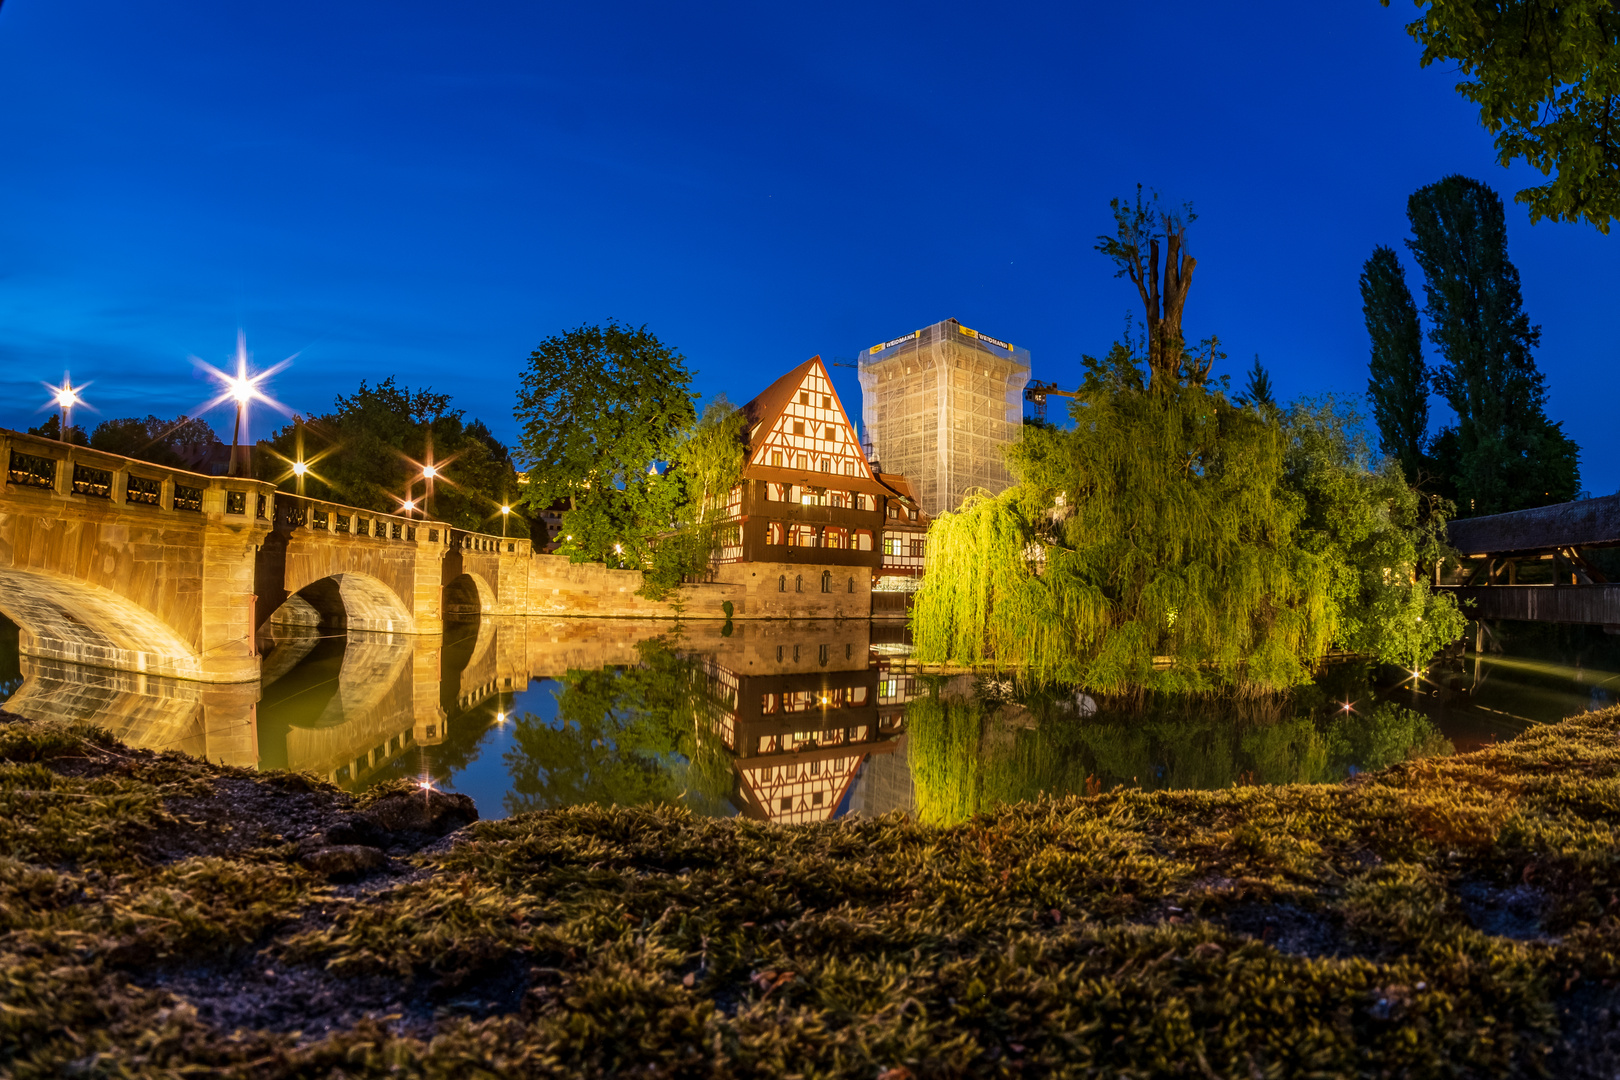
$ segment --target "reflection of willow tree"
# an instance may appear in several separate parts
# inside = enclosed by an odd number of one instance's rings
[[[700,812],[723,814],[731,783],[730,756],[708,718],[715,707],[700,664],[677,656],[659,641],[640,644],[640,665],[569,671],[557,692],[558,709],[554,721],[527,714],[518,719],[514,733],[515,747],[505,755],[513,785],[504,802],[509,813],[582,804],[627,805],[683,800]]]
[[[1408,759],[1450,753],[1452,747],[1424,715],[1388,702],[1318,721],[1307,715],[1267,715],[1277,710],[1222,703],[1197,712],[1081,718],[1052,704],[1030,711],[1019,705],[986,703],[976,698],[927,696],[908,705],[908,751],[919,818],[928,822],[950,823],[1005,803],[1073,794],[1120,785],[1138,785],[1145,789],[1213,789],[1244,781],[1271,784],[1329,782]]]

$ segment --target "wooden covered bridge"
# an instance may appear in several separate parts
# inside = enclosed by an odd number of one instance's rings
[[[1445,571],[1436,585],[1455,593],[1472,618],[1485,621],[1514,620],[1595,625],[1620,635],[1620,582],[1610,582],[1588,557],[1593,548],[1620,546],[1620,494],[1489,516],[1451,521],[1448,539],[1462,557],[1461,567]]]

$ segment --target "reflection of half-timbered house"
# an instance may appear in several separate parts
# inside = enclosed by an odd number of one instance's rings
[[[903,715],[879,710],[878,672],[871,666],[864,633],[857,639],[846,631],[777,644],[740,672],[727,664],[725,654],[701,656],[710,685],[714,729],[732,751],[736,785],[735,805],[746,815],[785,824],[831,820],[845,800],[861,765],[870,755],[891,753],[903,725]]]

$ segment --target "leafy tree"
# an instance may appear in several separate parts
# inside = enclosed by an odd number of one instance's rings
[[[654,537],[671,529],[680,499],[675,485],[662,483],[654,463],[670,460],[680,434],[692,426],[696,418],[685,359],[643,327],[632,329],[610,321],[604,326],[585,325],[544,341],[529,357],[515,413],[522,426],[521,455],[527,481],[523,499],[537,514],[563,498],[571,503],[561,522],[567,539],[558,550],[575,561],[603,561],[640,567],[648,564]]]
[[[1008,457],[1021,483],[996,498],[970,498],[958,512],[941,514],[930,531],[924,578],[914,601],[911,624],[919,660],[986,663],[1106,693],[1224,689],[1243,695],[1304,684],[1334,641],[1407,663],[1425,659],[1462,630],[1452,601],[1431,599],[1422,576],[1442,555],[1445,506],[1436,499],[1421,500],[1392,468],[1374,472],[1351,417],[1309,403],[1284,414],[1261,404],[1271,393],[1257,360],[1245,406],[1227,399],[1224,378],[1207,377],[1220,353],[1212,338],[1201,356],[1158,368],[1129,343],[1117,343],[1104,359],[1085,358],[1086,376],[1071,406],[1072,429],[1027,429]]]
[[[28,428],[26,434],[57,440],[61,439],[62,430],[60,414],[52,412],[41,424]],[[75,445],[88,445],[89,443],[82,426],[75,424],[69,432],[69,442]]]
[[[174,420],[165,420],[150,414],[144,420],[132,417],[107,420],[96,426],[88,444],[97,449],[170,467],[192,469],[203,467],[215,448],[223,445],[211,427],[203,420],[182,415]]]
[[[1375,465],[1354,412],[1329,399],[1294,403],[1287,416],[1286,484],[1305,509],[1294,536],[1300,548],[1318,557],[1328,573],[1327,607],[1339,647],[1406,667],[1415,667],[1463,634],[1466,625],[1453,596],[1430,590],[1426,578],[1449,551],[1444,528],[1451,505],[1437,495],[1423,495],[1410,486],[1392,458]]]
[[[1185,362],[1182,319],[1196,261],[1186,251],[1186,229],[1197,219],[1190,203],[1176,210],[1161,208],[1157,192],[1144,202],[1142,185],[1138,185],[1134,204],[1116,198],[1109,203],[1117,226],[1114,236],[1099,236],[1096,248],[1117,264],[1116,276],[1128,277],[1137,290],[1145,310],[1148,380],[1151,387],[1160,390],[1189,375],[1181,370]],[[1161,244],[1165,252],[1160,262]]]
[[[1404,277],[1397,253],[1387,246],[1377,246],[1364,265],[1360,280],[1365,323],[1371,340],[1368,391],[1383,453],[1399,463],[1409,483],[1417,485],[1429,470],[1425,449],[1427,440],[1429,373],[1422,354],[1422,337],[1417,308]]]
[[[1439,61],[1455,64],[1465,79],[1455,88],[1480,108],[1481,123],[1493,134],[1501,165],[1522,158],[1552,181],[1518,192],[1515,201],[1528,206],[1531,220],[1587,221],[1606,234],[1620,207],[1620,8],[1611,0],[1415,0],[1425,12],[1405,28],[1423,47],[1422,66]]]
[[[1571,500],[1579,490],[1578,449],[1545,414],[1546,389],[1531,352],[1541,335],[1524,314],[1517,271],[1508,257],[1502,202],[1492,189],[1477,181],[1454,174],[1415,192],[1408,201],[1408,214],[1414,235],[1408,244],[1425,275],[1426,313],[1432,325],[1430,336],[1445,359],[1433,376],[1435,387],[1458,415],[1454,433],[1436,443],[1436,460],[1451,484],[1461,511],[1487,514]]]
[[[970,500],[959,513],[942,514],[931,529],[926,574],[914,604],[913,627],[919,659],[993,660],[1103,692],[1149,689],[1276,689],[1304,682],[1332,639],[1325,566],[1292,539],[1302,509],[1283,485],[1286,441],[1278,424],[1228,401],[1221,390],[1183,379],[1149,389],[1138,359],[1118,344],[1106,360],[1086,359],[1087,376],[1072,407],[1075,427],[1058,431],[1027,430],[1009,459],[1023,484],[996,499]],[[1158,655],[1174,660],[1168,670],[1155,667]]]
[[[499,506],[513,502],[520,487],[508,453],[480,420],[464,421],[464,411],[450,408],[451,397],[425,388],[413,391],[390,376],[374,386],[363,380],[354,395],[336,397],[333,412],[303,422],[303,460],[312,464],[304,482],[306,495],[385,513],[400,513],[405,499],[412,498],[421,515],[471,530],[500,531]],[[278,482],[282,490],[297,491],[291,463],[298,459],[299,424],[293,423],[276,432],[269,445],[284,462]],[[515,513],[507,524],[510,536],[528,536],[528,522]],[[431,459],[438,473],[430,490],[421,467]]]
[[[721,394],[711,401],[695,424],[673,445],[670,467],[663,477],[665,484],[673,486],[674,530],[657,540],[641,593],[655,599],[663,599],[687,577],[707,570],[725,514],[726,498],[739,482],[745,458],[743,439],[746,418]]]

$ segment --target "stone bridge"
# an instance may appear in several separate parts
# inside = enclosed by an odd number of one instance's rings
[[[442,522],[410,519],[281,493],[264,481],[197,474],[0,429],[0,460],[7,468],[0,490],[0,611],[20,626],[22,651],[30,656],[207,684],[259,681],[258,633],[271,620],[409,635],[439,635],[447,617],[524,613],[528,606],[530,542],[456,530]]]

